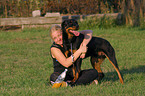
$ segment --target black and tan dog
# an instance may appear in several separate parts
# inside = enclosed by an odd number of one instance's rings
[[[104,76],[103,72],[102,71],[100,66],[103,62],[105,58],[109,58],[108,59],[113,66],[117,72],[121,83],[123,84],[123,77],[120,72],[115,55],[115,52],[113,48],[110,43],[106,40],[102,38],[96,37],[92,37],[91,41],[89,42],[87,46],[88,48],[85,58],[91,56],[91,60],[90,60],[93,67],[94,68],[98,71],[99,75],[99,78],[96,80],[101,80]],[[78,22],[76,20],[72,19],[67,19],[69,20],[64,20],[61,25],[62,26],[63,36],[63,43],[65,50],[65,55],[68,57],[72,55],[80,46],[84,38],[84,37],[81,33],[79,36],[75,36],[74,34],[69,32],[69,30],[78,30],[79,28]],[[79,73],[81,69],[81,64],[82,60],[83,59],[79,58],[74,62],[73,73],[74,77],[73,81],[74,83],[77,79],[79,75]]]

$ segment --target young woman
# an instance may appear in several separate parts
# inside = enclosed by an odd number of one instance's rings
[[[62,31],[60,26],[58,25],[53,25],[50,29],[50,35],[52,40],[54,41],[51,47],[51,54],[53,61],[54,68],[54,72],[51,74],[50,79],[51,83],[54,85],[54,83],[58,76],[66,69],[68,69],[67,74],[66,72],[66,76],[64,80],[61,84],[57,85],[57,87],[67,86],[69,82],[70,87],[71,86],[84,84],[85,85],[90,83],[96,79],[97,79],[98,75],[97,69],[96,71],[95,69],[81,70],[81,71],[79,75],[78,81],[77,79],[76,82],[72,84],[71,81],[74,78],[73,75],[72,69],[73,65],[72,67],[73,61],[72,63],[72,58],[71,56],[67,58],[65,57],[63,49],[63,44]],[[77,36],[79,36],[79,34],[84,34],[84,39],[81,45],[80,44],[80,48],[73,54],[74,56],[74,61],[79,57],[84,58],[85,56],[86,50],[87,52],[87,47],[86,45],[88,44],[92,37],[92,31],[90,30],[85,30],[78,32],[79,31],[74,31],[70,30],[70,32],[71,32]],[[53,86],[54,87],[56,88],[56,86]]]

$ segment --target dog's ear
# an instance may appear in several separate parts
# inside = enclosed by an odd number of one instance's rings
[[[68,26],[68,22],[67,21],[69,20],[64,20],[61,25],[62,29],[64,29]]]
[[[62,31],[63,33],[62,32],[63,36],[62,34],[63,38],[63,44],[68,44],[68,34],[66,33],[66,29],[65,28],[69,25],[67,24],[68,20],[64,20],[61,24]]]

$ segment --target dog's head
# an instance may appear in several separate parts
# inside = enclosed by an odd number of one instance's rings
[[[74,19],[66,19],[68,20],[64,20],[61,25],[63,33],[63,38],[65,39],[67,36],[67,39],[73,39],[71,38],[75,35],[72,33],[68,31],[73,30],[78,30],[79,28],[78,22]]]

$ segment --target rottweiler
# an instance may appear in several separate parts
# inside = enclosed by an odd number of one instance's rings
[[[114,49],[108,41],[102,38],[98,37],[92,37],[92,38],[88,44],[87,45],[88,49],[86,53],[85,58],[90,57],[90,60],[93,67],[94,68],[98,71],[98,76],[97,80],[100,81],[104,76],[104,74],[101,69],[101,65],[103,62],[105,58],[107,58],[113,66],[117,72],[121,83],[123,84],[123,77],[119,69],[115,55],[115,53]],[[82,34],[78,35],[80,36],[76,36],[72,33],[68,31],[71,30],[78,30],[79,28],[78,22],[74,19],[66,19],[68,20],[64,20],[61,25],[62,27],[63,40],[63,44],[65,52],[66,57],[68,57],[72,55],[78,48],[79,50],[80,45],[82,42],[84,38],[84,35]],[[82,58],[78,58],[73,64],[73,72],[74,78],[72,82],[74,82],[78,79],[79,75],[79,73],[81,69]]]

